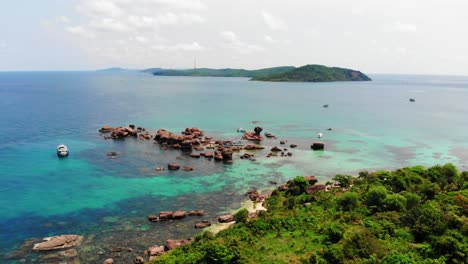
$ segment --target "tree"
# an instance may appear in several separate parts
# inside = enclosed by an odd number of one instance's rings
[[[377,211],[382,209],[384,204],[384,201],[388,194],[386,188],[382,186],[377,186],[369,189],[365,196],[366,196],[365,202],[367,206],[369,206],[371,210]]]
[[[359,197],[358,199],[358,194],[354,192],[346,192],[338,199],[338,203],[343,210],[345,211],[349,211],[356,207],[358,205]]]

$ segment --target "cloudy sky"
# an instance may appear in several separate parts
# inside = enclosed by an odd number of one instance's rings
[[[307,64],[320,64],[353,68],[369,73],[443,74],[468,75],[468,0],[287,0],[115,0],[5,0],[0,3],[0,71],[33,70],[84,70],[110,67],[143,68],[153,67],[176,68],[191,68],[196,57],[198,67],[223,68],[227,67],[252,69],[283,65],[301,66]]]

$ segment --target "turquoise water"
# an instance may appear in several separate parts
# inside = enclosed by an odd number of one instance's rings
[[[280,83],[254,82],[239,78],[156,77],[140,73],[45,72],[47,73],[0,73],[0,213],[0,245],[4,253],[18,247],[26,239],[64,233],[97,234],[93,242],[103,248],[119,235],[127,238],[134,247],[143,248],[171,237],[186,237],[196,233],[190,220],[180,222],[177,227],[169,224],[153,225],[146,221],[146,215],[162,210],[189,209],[206,209],[208,218],[239,207],[246,191],[252,188],[271,188],[269,181],[283,182],[297,175],[315,175],[324,182],[337,173],[355,174],[362,170],[388,169],[418,164],[429,165],[451,162],[464,171],[468,163],[468,77],[438,76],[407,76],[375,75],[372,82],[314,83]],[[186,158],[178,161],[181,152],[161,150],[150,142],[104,140],[97,131],[104,124],[115,126],[135,124],[153,132],[162,127],[178,133],[187,127],[198,127],[217,138],[230,139],[241,138],[235,129],[242,127],[251,130],[257,125],[279,137],[262,141],[268,150],[257,152],[257,162],[240,160],[237,153],[233,165]],[[264,157],[271,146],[279,145],[280,138],[299,145],[290,158]],[[155,168],[172,161],[195,167],[193,172],[156,172]],[[312,152],[309,147],[320,131],[327,148],[322,152]],[[55,146],[65,143],[72,153],[68,159],[56,159]],[[105,155],[109,151],[117,151],[121,154],[112,160]],[[408,98],[416,98],[416,103],[410,103]],[[155,235],[148,240],[143,234]]]

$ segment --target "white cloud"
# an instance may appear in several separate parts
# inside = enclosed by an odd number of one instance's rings
[[[344,32],[343,35],[345,37],[352,37],[353,36],[353,32],[352,32],[346,31],[348,32]]]
[[[395,24],[395,29],[401,32],[407,33],[408,32],[416,32],[417,30],[417,29],[416,25],[412,24],[397,22]]]
[[[153,50],[162,51],[173,51],[171,52],[180,51],[201,51],[206,49],[198,43],[197,42],[193,42],[191,43],[180,43],[172,46],[157,44],[159,45],[154,45],[151,47]]]
[[[275,17],[266,11],[262,11],[261,14],[264,20],[268,27],[272,30],[287,30],[288,28],[286,24],[283,20],[280,19]]]
[[[270,44],[274,43],[275,41],[272,37],[268,35],[264,35],[264,38],[265,42],[269,43]]]
[[[59,17],[58,16],[56,20],[58,23],[69,24],[70,24],[70,21],[68,17],[64,16],[60,16]]]
[[[82,37],[89,38],[94,38],[95,36],[95,34],[94,33],[89,31],[83,27],[81,26],[70,26],[66,28],[66,32],[67,31],[70,33],[78,35]]]
[[[248,54],[264,50],[264,48],[260,46],[253,44],[246,43],[240,40],[236,34],[234,32],[230,31],[224,31],[220,33],[220,34],[225,43],[228,48],[232,49],[241,54]]]

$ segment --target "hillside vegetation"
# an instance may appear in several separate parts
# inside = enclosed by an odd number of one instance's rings
[[[235,215],[236,223],[233,227],[214,236],[207,232],[197,237],[191,245],[175,249],[157,259],[154,263],[385,263],[468,263],[468,172],[459,173],[452,164],[427,168],[419,166],[390,171],[363,172],[357,177],[338,175],[334,178],[342,186],[312,193],[310,184],[301,176],[289,181],[285,190],[275,190],[266,202],[268,211],[260,213],[258,217],[249,220],[247,211],[243,209]]]
[[[253,78],[250,80],[259,81],[292,82],[322,82],[345,81],[370,81],[371,79],[362,73],[354,70],[335,67],[328,67],[320,65],[308,65],[297,68],[290,66],[278,67],[255,70],[233,69],[215,69],[203,68],[197,69],[175,70],[159,69],[157,68],[144,70],[144,72],[150,72],[154,75],[159,76],[194,76],[217,77],[248,77]]]
[[[369,81],[372,80],[361,72],[349,69],[334,67],[328,67],[321,65],[306,65],[286,72],[253,78],[252,80],[263,81],[290,82],[322,82],[345,81]]]

